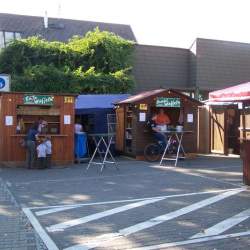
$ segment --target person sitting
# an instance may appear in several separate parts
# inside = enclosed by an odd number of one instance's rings
[[[170,123],[170,117],[169,119],[168,114],[167,116],[162,108],[158,111],[160,112],[154,116],[155,122],[158,128],[164,131],[165,130],[167,130],[167,125],[171,124]]]
[[[152,116],[151,123],[150,121],[151,128],[153,132],[155,138],[162,146],[164,148],[166,147],[166,143],[167,139],[166,135],[161,131],[163,131],[167,130],[167,125],[170,124],[170,120],[168,116],[165,113],[163,109],[160,109],[159,113]]]

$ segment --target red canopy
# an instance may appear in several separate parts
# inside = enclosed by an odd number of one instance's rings
[[[209,101],[218,101],[222,102],[229,101],[239,101],[250,100],[250,82],[245,83],[241,84],[232,87],[226,88],[221,90],[215,91],[209,93]]]

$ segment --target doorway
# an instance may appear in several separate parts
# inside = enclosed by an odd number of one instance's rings
[[[227,141],[228,147],[228,154],[240,154],[240,140],[239,142],[240,133],[239,129],[240,125],[240,113],[238,109],[236,108],[228,108],[227,111],[227,137],[228,143]]]
[[[216,153],[228,155],[229,154],[240,154],[240,140],[239,142],[240,133],[239,129],[240,125],[240,112],[237,106],[226,106],[221,107],[212,107],[211,114],[211,124],[210,122],[211,130],[211,152]]]
[[[226,154],[226,149],[225,130],[225,119],[226,113],[224,109],[220,108],[214,108],[213,106],[211,114],[211,152],[213,153]]]

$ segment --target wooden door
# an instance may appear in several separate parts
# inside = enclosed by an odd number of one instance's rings
[[[226,135],[225,131],[226,125],[225,127],[226,120],[225,115],[226,113],[224,109],[217,109],[213,108],[211,112],[211,152],[214,153],[226,154],[226,141],[225,137]]]
[[[210,141],[210,134],[209,115],[209,110],[208,106],[200,106],[202,107],[198,107],[198,119],[197,144],[197,148],[199,153],[207,154],[210,153],[209,143]]]
[[[124,108],[122,107],[116,109],[116,142],[115,146],[117,151],[123,152],[124,150]]]

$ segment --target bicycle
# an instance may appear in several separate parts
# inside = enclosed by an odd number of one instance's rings
[[[154,162],[159,161],[165,149],[165,148],[162,142],[156,141],[158,142],[151,143],[145,146],[144,151],[144,156],[146,160],[150,162]],[[168,148],[166,153],[170,155],[178,153],[177,152],[178,144],[176,139],[171,139],[170,144]]]

